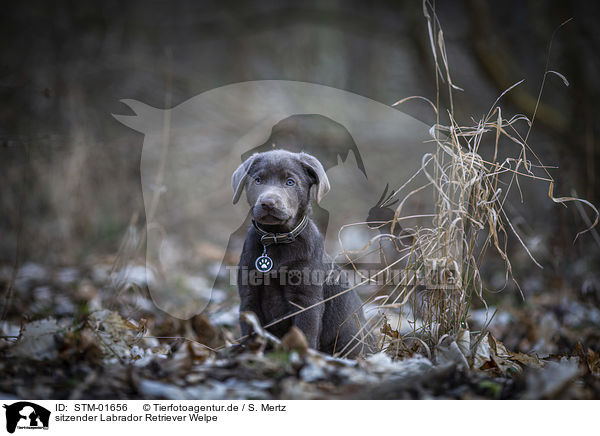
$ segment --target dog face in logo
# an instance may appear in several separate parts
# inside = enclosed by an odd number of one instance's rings
[[[6,426],[8,433],[13,433],[19,423],[23,426],[36,427],[40,425],[44,428],[48,428],[49,425],[50,411],[34,403],[28,402],[19,402],[9,405],[4,405],[6,416]]]
[[[385,184],[396,188],[420,166],[429,127],[394,108],[347,91],[311,83],[276,80],[265,80],[231,84],[202,93],[172,108],[158,109],[135,100],[122,100],[134,113],[115,115],[116,119],[144,135],[140,167],[141,185],[146,215],[146,249],[145,282],[157,307],[178,318],[187,319],[203,311],[211,301],[213,289],[197,283],[215,283],[229,276],[227,268],[236,265],[248,222],[248,208],[232,207],[226,195],[232,172],[255,153],[276,149],[309,153],[321,162],[332,184],[345,187],[327,196],[321,204],[313,204],[312,218],[325,238],[327,252],[339,252],[338,232],[344,224],[364,221],[367,212]],[[263,223],[291,222],[304,205],[306,183],[312,183],[311,195],[317,185],[300,173],[278,180],[278,193],[274,193],[275,181],[269,180],[265,185],[248,183],[250,200],[256,203],[264,188],[271,190],[263,207],[254,210],[252,217]],[[118,288],[137,279],[128,275],[134,268],[124,268],[114,273],[113,284]],[[351,236],[363,246],[370,238],[366,232]],[[136,255],[123,252],[123,264],[133,264]],[[299,178],[295,187],[284,184],[294,176]],[[334,207],[337,214],[328,215]],[[213,268],[220,261],[221,268]]]

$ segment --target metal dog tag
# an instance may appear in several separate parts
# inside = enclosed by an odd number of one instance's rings
[[[273,265],[273,261],[272,260],[266,253],[266,247],[265,245],[262,255],[256,259],[255,264],[256,269],[260,272],[264,273],[268,272],[272,269]]]
[[[272,269],[273,265],[273,262],[271,258],[266,255],[261,255],[263,256],[258,257],[255,262],[255,266],[258,271],[264,273],[268,272]]]

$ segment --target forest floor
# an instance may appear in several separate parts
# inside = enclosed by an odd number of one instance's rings
[[[0,268],[2,289],[11,289],[0,325],[0,397],[8,399],[325,399],[600,399],[600,313],[597,288],[588,293],[557,291],[529,297],[524,302],[499,309],[488,326],[483,309],[473,310],[469,322],[470,330],[445,338],[437,347],[425,350],[400,341],[394,346],[356,360],[334,358],[306,349],[301,339],[290,335],[281,341],[260,331],[242,346],[233,343],[238,334],[238,299],[219,294],[205,312],[188,320],[177,320],[155,307],[141,279],[116,293],[110,283],[110,264],[52,269],[38,264],[26,263],[15,274],[11,267]],[[381,333],[390,339],[398,333],[388,327]]]

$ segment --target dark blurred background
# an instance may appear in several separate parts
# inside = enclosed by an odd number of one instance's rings
[[[170,107],[205,91],[235,82],[265,79],[301,80],[339,88],[389,104],[409,95],[421,95],[435,100],[435,74],[421,1],[368,2],[356,1],[321,1],[299,2],[146,1],[119,2],[25,1],[4,5],[0,23],[2,54],[0,65],[0,172],[2,179],[0,206],[0,264],[15,267],[29,261],[57,265],[82,264],[97,256],[115,254],[133,216],[140,215],[139,227],[143,226],[144,214],[139,168],[143,136],[117,122],[110,113],[131,113],[118,100],[129,97],[163,109],[167,87],[171,88]],[[548,67],[567,76],[569,88],[557,76],[548,76],[530,142],[546,165],[557,165],[555,195],[571,195],[573,190],[598,206],[600,159],[598,146],[600,102],[600,33],[597,29],[599,3],[587,1],[441,1],[434,3],[444,32],[454,82],[466,90],[455,94],[456,119],[467,124],[482,117],[502,91],[522,79],[526,81],[502,100],[504,116],[533,113],[548,56],[548,47],[553,31],[567,19],[574,18],[555,34]],[[526,287],[542,292],[547,283],[579,289],[597,286],[598,237],[589,232],[573,244],[575,234],[587,226],[577,206],[561,207],[548,199],[546,184],[526,194],[526,204],[512,203],[509,210],[542,261],[546,280],[528,283],[528,271],[536,268],[516,245],[514,252]],[[401,109],[431,125],[435,120],[431,112],[422,102],[410,102]]]

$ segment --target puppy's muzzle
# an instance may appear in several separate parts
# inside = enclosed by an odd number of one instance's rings
[[[274,195],[270,194],[271,195],[264,195],[259,198],[260,206],[264,211],[269,212],[278,209],[282,209],[282,203],[281,199]]]
[[[253,216],[257,221],[267,223],[279,221],[284,221],[290,218],[291,216],[289,209],[285,203],[285,200],[275,192],[271,191],[262,194],[258,197],[253,208]]]

